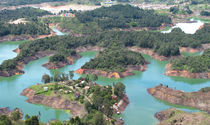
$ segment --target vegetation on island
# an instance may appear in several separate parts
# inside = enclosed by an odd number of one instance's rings
[[[41,115],[39,111],[39,115],[31,116],[30,117],[27,113],[25,116],[25,120],[21,120],[23,119],[19,116],[21,115],[20,112],[16,111],[12,112],[11,114],[5,115],[0,115],[0,125],[45,125],[44,123],[40,122],[40,115]]]
[[[75,49],[80,46],[98,46],[106,48],[112,46],[113,44],[122,46],[122,48],[136,46],[144,48],[148,48],[152,49],[159,54],[167,57],[180,55],[179,48],[180,46],[183,47],[199,48],[203,44],[210,43],[210,37],[208,37],[210,33],[210,29],[209,24],[205,24],[203,29],[199,30],[194,34],[185,34],[181,29],[177,28],[173,29],[171,33],[167,33],[165,34],[157,32],[143,31],[135,32],[137,31],[108,31],[96,33],[84,36],[78,37],[70,36],[55,36],[47,38],[30,41],[19,46],[21,50],[20,54],[12,60],[4,61],[0,67],[0,71],[6,71],[17,68],[14,66],[19,62],[23,61],[27,57],[34,56],[37,52],[44,51],[53,51],[57,53],[63,53],[61,56],[65,55],[65,57],[75,53]]]
[[[162,111],[159,112],[155,114],[155,117],[161,122],[158,124],[165,125],[175,125],[179,124],[188,125],[186,124],[190,125],[194,124],[199,125],[208,125],[210,121],[210,115],[208,113],[202,112],[186,112],[178,109],[172,108]]]
[[[56,72],[53,77],[50,78],[50,76],[46,74],[43,75],[42,80],[45,84],[41,85],[36,85],[29,87],[34,90],[36,95],[53,96],[60,96],[64,99],[65,99],[79,103],[84,105],[88,113],[88,114],[81,118],[77,117],[65,122],[65,123],[69,123],[71,125],[76,119],[81,123],[78,125],[98,125],[100,122],[100,125],[114,124],[115,120],[116,120],[113,116],[113,114],[115,114],[119,111],[115,108],[113,108],[113,104],[114,105],[120,101],[125,95],[125,87],[121,82],[114,84],[113,83],[113,87],[109,85],[107,86],[102,86],[95,83],[94,81],[97,80],[97,76],[95,76],[89,77],[88,75],[84,78],[80,78],[77,80],[68,80],[70,79],[72,75],[70,70],[69,74],[67,74]],[[46,90],[43,89],[47,87],[48,89]],[[109,120],[104,120],[107,119]]]
[[[84,23],[89,22],[96,22],[99,26],[100,28],[105,29],[120,28],[139,27],[158,27],[162,25],[160,24],[169,24],[171,23],[171,19],[170,17],[156,14],[154,11],[150,10],[144,10],[137,7],[134,7],[130,5],[112,5],[114,6],[107,7],[103,7],[90,11],[83,12],[79,13],[76,13],[76,16],[80,22]]]
[[[206,49],[208,50],[205,50],[203,54],[199,56],[191,56],[178,59],[174,60],[170,63],[172,63],[172,68],[175,70],[186,70],[190,72],[195,73],[210,72],[210,49]]]
[[[118,72],[122,72],[126,70],[126,68],[130,65],[140,66],[146,64],[146,62],[142,55],[139,53],[127,50],[123,48],[117,46],[113,46],[109,48],[108,48],[104,51],[100,53],[99,54],[96,58],[92,59],[84,65],[81,67],[84,69],[96,69],[104,71]]]
[[[0,12],[0,20],[2,21],[6,21],[15,20],[21,18],[35,18],[40,17],[46,15],[51,15],[51,13],[47,11],[36,8],[28,7],[24,7],[22,8],[18,8],[14,10],[6,10],[8,9],[2,10]]]

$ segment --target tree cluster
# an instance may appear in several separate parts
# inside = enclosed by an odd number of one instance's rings
[[[210,16],[210,12],[208,11],[201,11],[200,14],[202,16]]]
[[[113,45],[120,45],[122,48],[132,46],[138,46],[144,48],[150,48],[159,54],[165,56],[175,56],[180,55],[179,48],[180,46],[185,47],[197,48],[201,47],[201,44],[210,43],[210,37],[208,37],[210,34],[210,28],[209,24],[205,24],[203,29],[199,30],[194,34],[185,34],[181,29],[177,28],[173,29],[171,33],[167,33],[165,34],[157,32],[143,31],[136,32],[126,31],[108,31],[96,33],[84,36],[79,37],[69,36],[55,36],[47,38],[30,41],[19,46],[21,50],[20,54],[16,58],[9,60],[4,61],[0,67],[0,69],[8,71],[10,69],[16,69],[15,64],[19,61],[24,61],[24,58],[27,57],[34,56],[37,52],[42,51],[54,51],[58,53],[64,53],[65,57],[72,54],[76,54],[74,49],[80,46],[98,46],[107,48]]]
[[[46,15],[51,15],[51,13],[50,12],[39,9],[28,7],[22,7],[24,8],[20,8],[13,10],[1,10],[0,13],[0,20],[3,21],[15,20],[21,18],[35,18],[40,17]]]
[[[15,24],[9,24],[5,22],[0,22],[0,36],[13,35],[24,35],[22,34],[29,35],[41,35],[48,34],[50,33],[50,29],[49,29],[48,25],[41,22],[36,19],[34,19],[29,21],[24,24],[25,23]]]
[[[195,73],[210,72],[210,49],[208,49],[204,51],[203,55],[199,56],[195,56],[180,58],[182,59],[173,60],[172,63],[172,68],[175,70],[186,70],[190,72]]]
[[[87,69],[96,69],[106,71],[114,71],[121,72],[125,71],[128,66],[131,65],[142,65],[146,63],[146,62],[142,55],[139,53],[127,50],[124,50],[126,49],[115,46],[111,46],[113,47],[108,48],[104,51],[99,54],[96,58],[92,59],[84,65],[83,64],[82,68]]]
[[[134,7],[130,5],[112,5],[114,6],[106,7],[102,7],[91,11],[81,12],[76,14],[76,16],[80,22],[84,23],[91,22],[97,22],[98,25],[103,29],[122,28],[124,28],[133,27],[129,24],[132,22],[136,24],[135,26],[142,27],[158,27],[162,25],[160,24],[166,23],[164,24],[169,24],[171,23],[171,19],[170,17],[156,14],[153,10],[144,10],[137,7]]]

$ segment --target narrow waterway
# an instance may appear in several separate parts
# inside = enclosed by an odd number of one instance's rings
[[[190,108],[177,106],[168,104],[155,99],[146,92],[147,88],[153,87],[161,83],[166,84],[170,87],[189,92],[198,90],[204,87],[210,86],[210,80],[198,79],[190,79],[178,77],[169,77],[164,75],[165,70],[164,67],[169,62],[165,61],[163,62],[152,59],[149,56],[145,55],[144,56],[150,63],[147,70],[144,72],[136,72],[136,75],[117,80],[99,77],[98,83],[102,85],[111,85],[115,82],[119,81],[123,82],[126,86],[126,91],[130,101],[130,103],[121,117],[125,120],[125,125],[154,125],[158,123],[157,119],[154,118],[154,114],[159,111],[166,109],[170,107],[175,107],[180,108],[186,111],[193,112],[198,110]],[[46,122],[53,119],[66,120],[70,117],[70,114],[62,110],[58,110],[47,107],[41,105],[37,105],[26,103],[25,101],[27,98],[20,95],[21,92],[26,88],[37,83],[41,83],[41,78],[44,73],[50,74],[52,75],[56,70],[48,70],[41,66],[48,61],[49,57],[45,57],[38,60],[32,61],[24,67],[25,74],[17,76],[6,78],[0,77],[0,107],[8,107],[13,108],[17,107],[21,109],[25,114],[33,115],[37,115],[40,110],[41,114],[41,121]],[[0,44],[0,62],[6,59],[14,58],[16,55],[12,50],[16,48],[20,43],[18,42],[6,42]],[[62,68],[58,71],[67,73],[71,70],[76,70],[82,66],[86,62],[87,62],[97,54],[96,52],[87,52],[81,53],[82,57],[72,65],[67,66]],[[76,73],[74,79],[81,77]]]

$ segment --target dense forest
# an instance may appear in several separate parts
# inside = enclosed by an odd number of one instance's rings
[[[134,7],[130,5],[112,5],[114,6],[107,7],[103,7],[90,11],[83,12],[79,13],[76,14],[77,19],[81,22],[84,23],[91,22],[95,22],[103,29],[120,28],[139,27],[158,27],[162,25],[160,24],[166,23],[164,24],[169,24],[171,23],[171,19],[170,17],[156,14],[153,10],[144,10],[137,7]]]
[[[50,12],[39,9],[28,7],[22,7],[24,8],[20,8],[13,10],[4,10],[0,11],[0,21],[4,21],[15,20],[21,18],[35,18],[46,15],[51,15],[51,13]]]
[[[37,18],[40,16],[48,15],[52,14],[47,11],[45,11],[38,9],[27,7],[24,8],[22,8],[14,10],[4,10],[0,11],[0,36],[13,35],[20,35],[24,34],[29,35],[38,35],[49,34],[50,32],[50,30],[47,24],[46,23]],[[13,23],[14,20],[20,19],[19,22],[20,23]]]
[[[49,34],[50,32],[50,30],[47,24],[43,23],[39,21],[35,18],[34,19],[26,21],[25,25],[24,23],[16,24],[11,24],[4,22],[0,22],[0,36],[13,35],[24,35],[22,34],[29,35],[38,35]]]
[[[160,25],[164,23],[168,24],[171,23],[171,19],[167,16],[164,16],[156,14],[153,10],[145,10],[135,7],[128,5],[114,5],[110,7],[102,7],[95,10],[83,12],[77,12],[75,11],[72,13],[76,13],[76,18],[66,17],[54,17],[42,19],[47,23],[59,23],[59,25],[62,29],[66,29],[71,31],[72,33],[81,34],[87,34],[100,32],[106,30],[110,30],[118,28],[122,28],[121,29],[137,27],[139,28],[144,27],[157,27],[162,26]]]
[[[190,6],[186,6],[182,8],[179,7],[179,6],[175,6],[170,8],[170,12],[172,12],[174,14],[191,14],[194,12],[188,7]]]
[[[84,65],[83,64],[82,68],[87,69],[96,69],[104,71],[109,71],[113,72],[113,71],[117,72],[121,72],[125,71],[128,65],[144,65],[146,62],[142,55],[139,53],[127,50],[121,47],[117,46],[111,46],[104,51],[99,54],[96,58],[92,59]]]
[[[186,70],[193,73],[210,72],[210,49],[206,49],[208,50],[205,50],[203,54],[200,56],[196,56],[186,57],[179,59],[173,60],[172,63],[172,68],[175,70]]]
[[[68,1],[72,1],[70,0],[1,0],[4,2],[0,3],[0,5],[9,6],[26,5],[24,4],[37,4],[45,2],[58,2],[65,1],[63,2]]]
[[[86,45],[104,47],[106,48],[112,46],[113,44],[118,45],[122,47],[136,46],[144,48],[148,48],[152,49],[160,55],[167,56],[165,57],[180,55],[179,48],[180,46],[185,47],[199,48],[202,44],[206,43],[210,43],[210,37],[208,37],[210,34],[210,28],[209,24],[205,24],[204,28],[198,31],[194,34],[186,34],[178,28],[173,29],[171,33],[163,34],[164,33],[145,31],[134,32],[128,31],[108,31],[96,33],[90,35],[78,37],[70,36],[57,36],[31,41],[20,45],[19,47],[21,51],[19,55],[8,63],[8,61],[4,61],[0,67],[1,71],[2,70],[14,69],[13,64],[16,64],[17,61],[22,61],[25,57],[34,56],[37,52],[42,51],[54,51],[58,53],[62,52],[67,55],[69,54],[71,48],[73,50],[80,46],[88,46]]]
[[[200,14],[202,16],[210,16],[210,12],[206,11],[201,11]]]

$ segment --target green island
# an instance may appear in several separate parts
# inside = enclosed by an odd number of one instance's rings
[[[23,119],[23,112],[19,109],[0,108],[0,125],[123,125],[125,120],[125,124],[139,124],[138,114],[146,116],[140,117],[144,123],[157,123],[151,117],[156,111],[155,117],[160,121],[159,125],[188,125],[208,125],[210,122],[210,88],[206,79],[210,79],[210,23],[205,23],[193,34],[187,34],[179,28],[171,28],[178,23],[196,23],[188,19],[203,19],[208,22],[209,20],[209,0],[129,0],[30,0],[2,0],[0,3],[0,42],[29,39],[31,40],[19,45],[15,51],[18,55],[14,58],[3,61],[0,66],[0,78],[5,82],[12,81],[19,79],[22,91],[21,96],[27,97],[27,100],[19,100],[41,106],[37,108],[44,112],[42,106],[47,106],[52,110],[61,109],[71,114],[71,118],[65,121],[54,120],[41,122],[43,117],[47,117],[52,118],[54,114],[51,116],[43,116],[39,111],[37,116],[29,116],[27,113]],[[31,85],[25,85],[27,80],[23,79],[27,74],[15,77],[10,80],[1,77],[8,77],[23,74],[29,70],[28,66],[23,72],[23,67],[30,62],[38,59],[42,60],[38,67],[42,66],[48,69],[58,69],[68,65],[74,64],[68,74],[58,72],[58,71],[42,69],[41,73],[47,72],[53,75],[51,76],[45,73],[42,77],[42,83],[31,84],[38,80],[34,78],[36,71],[32,72],[34,76],[29,74],[33,82],[29,83]],[[86,9],[89,11],[63,10],[54,14],[53,9],[61,9],[67,7],[73,3],[77,7],[82,4],[89,5],[95,4],[97,9]],[[158,79],[170,81],[170,78],[175,89],[170,88],[166,85],[161,84],[152,88],[153,82],[158,80],[154,77],[156,74]],[[134,75],[134,71],[144,71],[148,68],[150,72],[135,74],[136,79],[132,77],[122,80],[110,79],[107,86],[103,86],[106,78],[120,78]],[[194,108],[200,110],[199,112],[191,113],[172,108],[162,111],[158,110],[168,107],[168,105],[180,108]],[[202,83],[207,82],[207,87],[194,91],[201,85],[194,85],[191,89],[188,84],[185,86],[185,80],[188,83]],[[184,57],[183,52],[202,52],[201,55]],[[179,76],[189,78],[197,78],[193,80],[163,76],[163,71],[164,65],[166,69],[165,75],[172,76]],[[69,35],[55,36],[55,32],[51,32],[50,28],[67,33]],[[87,55],[87,57],[80,52],[95,51],[98,53],[95,57]],[[51,11],[53,13],[39,9],[32,8],[26,6],[35,6],[27,4],[37,4],[38,7]],[[131,106],[125,114],[123,112],[129,103],[128,95],[131,96]],[[83,78],[73,79],[74,73],[85,74]],[[134,101],[142,98],[146,99],[146,103]],[[172,29],[170,33],[161,33],[165,29]],[[3,84],[0,88],[6,90],[10,88]],[[142,81],[146,83],[137,87],[136,82],[141,83]],[[84,56],[80,64],[75,61]],[[0,95],[6,103],[13,97],[6,99]],[[156,60],[148,59],[143,53]],[[148,98],[151,94],[157,100]],[[149,63],[146,59],[151,60],[151,65],[147,67]],[[158,61],[167,61],[170,60],[168,64]],[[130,80],[134,87],[129,87]],[[102,78],[98,81],[98,76],[106,77]],[[142,93],[146,89],[149,94]],[[11,96],[17,93],[11,91]],[[2,10],[5,6],[9,10]],[[56,110],[55,114],[61,116]],[[163,107],[160,103],[167,104]],[[184,83],[180,86],[176,83]],[[139,109],[141,113],[134,111]],[[123,82],[112,82],[114,80]],[[91,59],[88,63],[86,59]],[[1,92],[6,95],[6,91]],[[134,93],[139,93],[136,97]],[[49,58],[40,58],[49,56]],[[125,85],[128,86],[126,91]],[[154,66],[158,66],[157,70]],[[62,69],[59,70],[66,72]]]
[[[210,77],[210,49],[206,49],[202,55],[198,56],[191,56],[178,59],[172,60],[166,67],[167,70],[165,74],[171,76],[179,76],[191,78],[202,78],[209,79]]]
[[[124,121],[114,116],[121,113],[122,113],[128,104],[129,102],[127,95],[125,93],[125,87],[122,83],[118,82],[113,84],[113,86],[103,86],[99,85],[95,82],[98,78],[97,75],[90,77],[88,75],[84,78],[80,78],[77,80],[72,80],[73,76],[74,76],[73,71],[71,71],[67,74],[56,72],[54,76],[51,79],[50,76],[46,74],[43,75],[42,80],[45,84],[38,84],[30,87],[24,90],[21,95],[28,97],[27,102],[35,104],[40,104],[59,109],[69,110],[73,117],[70,121],[69,120],[70,125],[75,125],[71,123],[78,118],[80,123],[76,125],[87,125],[85,124],[99,125],[97,124],[103,125],[122,124]],[[70,77],[70,81],[69,79],[68,75]]]
[[[127,50],[118,46],[113,46],[111,47],[106,49],[98,55],[93,59],[88,62],[75,72],[82,74],[95,74],[106,77],[113,77],[118,78],[125,77],[131,75],[135,75],[131,72],[134,70],[142,71],[146,70],[146,65],[147,63],[143,56],[139,53]]]
[[[56,58],[51,57],[51,62],[56,62],[55,58],[59,61],[61,58],[61,61],[71,55],[75,55],[75,50],[77,56],[77,52],[81,51],[77,49],[80,47],[96,46],[106,48],[114,44],[120,45],[126,49],[127,48],[133,51],[144,53],[150,55],[156,59],[163,60],[167,60],[180,55],[179,47],[188,47],[202,49],[202,44],[209,44],[210,40],[208,36],[210,32],[209,31],[209,25],[205,24],[203,28],[199,30],[194,34],[186,34],[177,28],[173,29],[171,33],[165,34],[157,32],[143,31],[110,31],[100,32],[96,34],[92,34],[90,35],[77,37],[69,35],[65,36],[56,36],[30,41],[19,46],[20,52],[16,58],[4,61],[0,67],[0,76],[11,76],[17,74],[22,74],[21,67],[25,64],[32,60],[38,59],[45,56],[56,56]],[[63,57],[57,59],[58,55]]]

